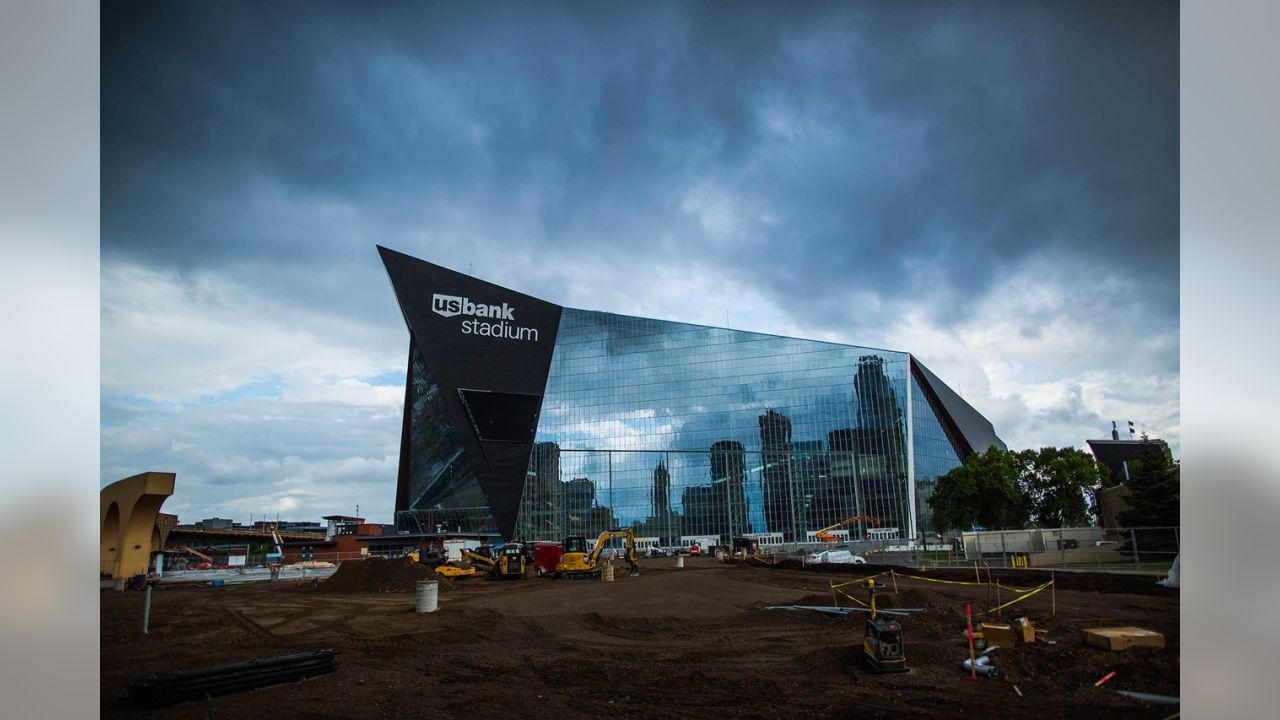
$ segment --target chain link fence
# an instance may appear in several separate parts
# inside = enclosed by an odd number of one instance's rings
[[[1001,568],[1084,570],[1166,575],[1178,554],[1180,546],[1180,527],[1103,528],[1097,527],[1077,527],[967,532],[953,538],[935,538],[935,542],[907,547],[900,541],[873,541],[849,542],[832,545],[808,543],[762,548],[779,559],[788,557],[808,561],[825,549],[844,549],[870,563],[902,565],[916,567],[971,567],[976,563],[984,567]]]
[[[263,554],[206,553],[207,559],[190,555],[175,553],[165,559],[165,572],[172,572],[201,569],[206,563],[213,568],[268,568],[273,561],[280,562]],[[396,558],[406,555],[407,549],[398,549],[379,552],[314,552],[305,557],[291,551],[284,560],[284,564],[291,565],[308,562],[317,564],[330,563],[336,565],[348,560],[363,560],[372,557]]]
[[[966,532],[957,537],[942,538],[935,536],[932,542],[908,545],[898,538],[834,542],[770,542],[761,537],[760,552],[777,560],[792,559],[802,562],[817,562],[817,555],[827,550],[845,550],[869,563],[931,568],[970,567],[976,563],[983,567],[1106,571],[1166,575],[1180,550],[1180,527],[1111,528],[1078,527]],[[165,572],[199,570],[206,561],[212,568],[268,568],[272,559],[264,554],[208,554],[208,560],[184,555],[173,555],[165,560]],[[305,559],[317,564],[361,560],[371,557],[401,557],[408,548],[381,551],[313,553]],[[291,553],[285,560],[290,565],[304,561]],[[642,547],[639,554],[644,555],[649,547]]]

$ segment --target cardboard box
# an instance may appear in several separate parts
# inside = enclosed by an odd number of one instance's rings
[[[1087,628],[1081,630],[1082,639],[1089,645],[1112,651],[1117,651],[1139,646],[1161,648],[1165,647],[1165,638],[1161,633],[1137,627],[1127,626],[1123,627],[1109,627]]]
[[[980,627],[983,636],[989,645],[1000,645],[1004,647],[1012,647],[1016,644],[1017,638],[1017,634],[1012,626],[1008,624],[992,623],[981,623]]]
[[[1036,640],[1036,633],[1034,625],[1028,618],[1023,617],[1015,619],[1012,625],[1015,633],[1020,643],[1025,644],[1034,644]]]

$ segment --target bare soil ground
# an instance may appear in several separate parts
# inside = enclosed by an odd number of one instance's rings
[[[441,585],[439,612],[416,615],[411,584],[421,573],[388,566],[335,575],[334,585],[282,583],[220,587],[173,587],[154,591],[150,635],[140,634],[143,592],[101,593],[101,708],[103,717],[228,718],[510,718],[804,718],[1095,717],[1166,718],[1178,708],[1128,700],[1114,689],[1179,695],[1179,593],[1156,587],[1151,578],[1057,573],[1056,617],[1050,613],[1054,597],[1047,590],[1004,612],[1005,618],[1026,614],[1058,644],[1003,648],[992,653],[1001,675],[972,682],[958,664],[966,657],[964,603],[979,611],[996,604],[993,591],[980,587],[902,580],[883,605],[927,609],[902,621],[910,673],[875,676],[860,666],[863,617],[764,609],[772,604],[831,604],[830,585],[880,571],[874,566],[807,568],[723,564],[708,558],[688,558],[686,569],[673,569],[669,559],[643,561],[639,578],[619,572],[617,582],[468,579]],[[135,709],[121,703],[129,681],[160,673],[321,648],[338,649],[338,672],[313,679],[150,710]],[[1108,652],[1083,646],[1078,629],[1096,625],[1136,625],[1165,633],[1167,648]],[[1006,570],[1003,582],[1024,587],[1037,585],[1038,574]],[[941,579],[974,579],[971,571],[936,571],[919,574]],[[1101,689],[1092,684],[1113,669],[1117,674]]]

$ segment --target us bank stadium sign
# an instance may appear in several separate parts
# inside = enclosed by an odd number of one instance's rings
[[[467,297],[438,294],[432,294],[432,311],[444,317],[469,316],[476,319],[465,319],[461,325],[461,334],[537,342],[539,338],[538,328],[516,326],[514,314],[516,310],[504,302],[500,305],[474,303]]]

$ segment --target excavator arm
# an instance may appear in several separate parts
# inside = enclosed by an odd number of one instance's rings
[[[213,558],[205,553],[198,551],[187,545],[178,545],[177,549],[181,551],[186,552],[199,558],[200,558],[206,562],[212,562]]]
[[[462,558],[481,570],[485,572],[491,571],[496,565],[495,560],[491,558],[472,551],[465,548],[462,552]]]
[[[625,559],[629,567],[629,574],[634,576],[639,574],[634,533],[631,529],[605,531],[598,537],[590,552],[586,551],[582,536],[568,536],[563,545],[565,550],[555,570],[555,577],[588,577],[599,576],[601,555],[610,540],[617,539],[625,539]]]
[[[599,558],[609,540],[621,538],[625,539],[625,554],[624,558],[628,564],[630,573],[634,575],[638,574],[638,568],[634,533],[632,529],[628,528],[623,530],[605,531],[599,537],[589,557],[589,564],[593,567],[598,566]]]
[[[881,522],[877,519],[865,514],[860,514],[826,527],[816,532],[825,532],[837,529],[854,523],[860,520],[865,520],[870,524],[878,526]]]
[[[837,538],[828,532],[854,523],[863,520],[872,525],[880,525],[880,520],[865,514],[860,514],[829,526],[815,532],[815,538],[827,542],[834,542]]]

